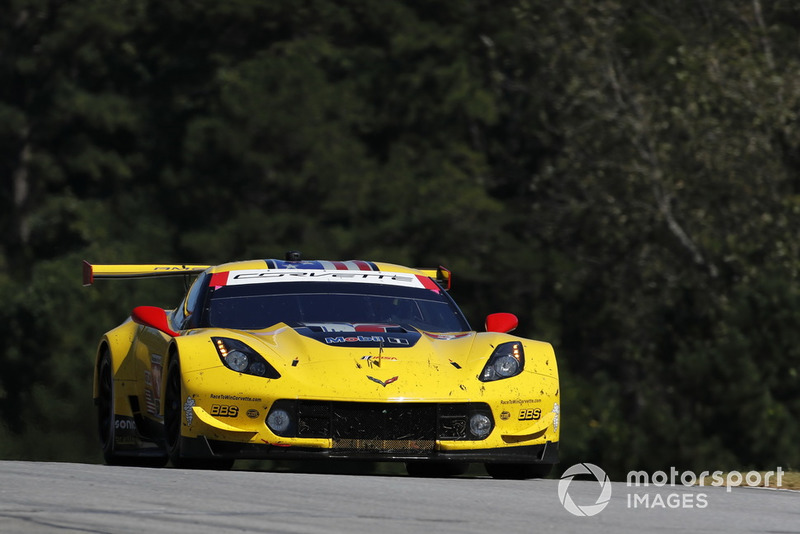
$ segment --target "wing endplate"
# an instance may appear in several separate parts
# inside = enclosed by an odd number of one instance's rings
[[[200,273],[210,267],[209,265],[160,264],[111,264],[95,265],[83,260],[83,286],[89,286],[97,279],[129,279],[155,277],[183,275]]]
[[[422,272],[427,276],[435,280],[446,290],[449,290],[451,287],[451,271],[446,268],[440,265],[437,269],[429,268],[419,268],[418,270]]]

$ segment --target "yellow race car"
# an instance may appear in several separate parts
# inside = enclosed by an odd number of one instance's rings
[[[485,332],[474,332],[448,292],[451,276],[446,268],[420,269],[366,261],[303,261],[297,253],[288,253],[285,260],[251,260],[217,265],[84,265],[84,286],[101,279],[179,275],[196,276],[180,305],[172,311],[150,306],[134,307],[130,318],[101,337],[96,357],[94,391],[100,438],[106,462],[112,464],[192,467],[229,468],[235,459],[361,459],[371,461],[403,461],[411,475],[457,474],[474,462],[484,463],[489,475],[502,478],[544,477],[558,460],[559,428],[559,383],[556,359],[550,344],[509,335],[519,321],[509,312],[488,315]]]

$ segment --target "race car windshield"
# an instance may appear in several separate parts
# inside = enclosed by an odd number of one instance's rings
[[[415,328],[431,332],[456,332],[470,330],[468,323],[459,309],[445,292],[385,285],[318,282],[295,282],[226,286],[212,289],[205,315],[205,326],[249,330],[263,329],[281,322],[294,326],[305,324],[334,323],[346,323],[389,324]]]

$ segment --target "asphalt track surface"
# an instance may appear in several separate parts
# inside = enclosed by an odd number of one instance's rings
[[[280,532],[285,533],[378,532],[382,534],[427,532],[444,533],[497,533],[585,532],[600,533],[747,532],[800,533],[800,492],[747,488],[695,487],[628,487],[625,482],[613,482],[611,498],[606,508],[592,517],[575,517],[562,506],[558,494],[559,480],[504,481],[485,478],[428,479],[396,476],[237,471],[226,472],[136,468],[81,464],[0,461],[0,534],[32,533],[170,533]],[[595,504],[601,493],[598,481],[574,479],[567,488],[569,497],[580,506]]]

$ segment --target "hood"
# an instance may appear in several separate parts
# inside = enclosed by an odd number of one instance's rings
[[[476,378],[489,354],[473,358],[472,351],[477,334],[473,332],[440,334],[423,332],[397,325],[356,325],[342,323],[334,325],[304,324],[291,326],[280,324],[266,330],[243,333],[243,339],[254,349],[260,352],[281,374],[280,381],[297,382],[298,391],[328,399],[340,398],[357,400],[422,399],[463,400],[471,389],[478,389]]]

